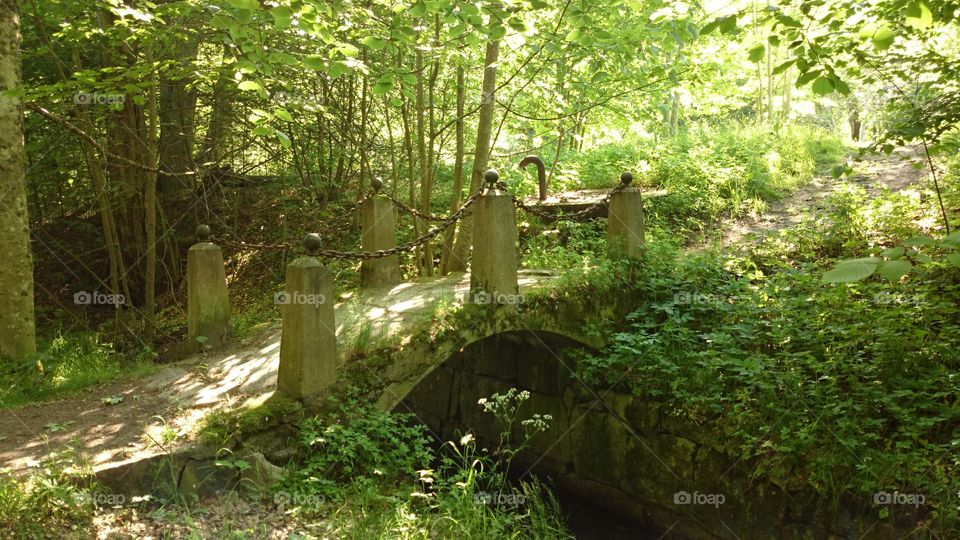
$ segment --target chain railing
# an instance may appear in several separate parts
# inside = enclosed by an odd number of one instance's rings
[[[309,250],[311,255],[343,260],[364,260],[375,259],[410,252],[434,239],[462,218],[467,211],[478,201],[488,188],[485,184],[467,199],[463,203],[458,210],[446,217],[437,225],[415,239],[390,249],[374,251],[349,251],[322,249],[315,245],[313,249]],[[289,250],[297,248],[302,244],[285,243],[273,244],[263,244],[235,241],[224,238],[216,238],[217,242],[225,246],[241,249],[248,249],[268,251],[273,250]]]
[[[553,213],[542,210],[538,205],[529,205],[510,191],[504,182],[497,182],[496,187],[510,195],[514,203],[517,208],[535,216],[552,221],[561,220],[575,220],[590,214],[600,207],[607,206],[614,195],[629,187],[633,179],[632,174],[624,172],[621,176],[621,182],[606,194],[602,199],[579,211],[570,213]]]
[[[418,218],[419,218],[431,221],[441,222],[447,219],[443,216],[436,216],[429,214],[423,212],[406,204],[392,195],[387,193],[383,193],[394,205],[396,207]]]
[[[612,197],[628,187],[633,179],[631,173],[623,173],[619,184],[611,190],[599,201],[582,210],[571,213],[560,213],[556,214],[544,211],[536,206],[527,204],[509,190],[508,186],[495,175],[487,176],[484,184],[474,193],[454,212],[448,216],[442,217],[425,214],[405,204],[389,194],[385,194],[396,206],[415,216],[437,222],[437,225],[415,239],[390,249],[374,251],[349,251],[326,249],[320,249],[318,242],[309,243],[308,250],[311,255],[343,260],[371,260],[410,252],[431,241],[460,220],[488,189],[496,188],[508,194],[517,208],[534,215],[551,220],[573,220],[590,214],[600,207],[608,205]],[[304,245],[289,243],[267,244],[236,241],[225,238],[216,238],[217,242],[225,246],[249,250],[272,251],[291,250]],[[351,212],[380,192],[381,185],[374,184],[374,190],[352,206]]]

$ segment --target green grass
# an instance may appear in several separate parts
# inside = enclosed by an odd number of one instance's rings
[[[12,407],[28,403],[72,396],[84,389],[123,377],[136,377],[145,375],[156,370],[148,350],[132,356],[115,351],[110,343],[103,342],[97,334],[89,332],[75,332],[39,341],[37,355],[15,362],[8,362],[0,366],[0,406]]]
[[[101,490],[93,480],[91,471],[74,450],[67,449],[50,455],[26,477],[16,477],[8,470],[0,468],[0,536],[7,538],[48,538],[50,534],[63,534],[66,530],[75,532],[90,530],[95,504],[98,500],[109,500],[109,497],[97,496]]]

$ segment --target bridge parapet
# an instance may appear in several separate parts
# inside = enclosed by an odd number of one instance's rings
[[[375,179],[372,192],[356,203],[362,214],[362,252],[348,252],[321,248],[320,236],[308,235],[304,243],[309,255],[295,260],[288,266],[283,311],[278,390],[288,396],[308,402],[313,401],[329,389],[337,379],[336,317],[332,303],[336,293],[332,277],[316,257],[323,257],[361,261],[361,292],[383,294],[391,288],[401,287],[398,255],[421,248],[459,221],[469,211],[474,212],[473,231],[474,245],[466,304],[476,304],[486,311],[493,323],[489,331],[523,329],[530,321],[510,325],[510,312],[515,312],[522,299],[518,277],[518,239],[516,210],[520,209],[536,216],[546,215],[537,205],[529,205],[511,193],[496,171],[491,170],[484,174],[485,184],[448,217],[436,217],[412,208],[382,190],[382,182]],[[189,302],[188,307],[192,340],[198,332],[225,336],[229,328],[229,306],[220,247],[208,242],[209,228],[203,225],[204,239],[191,249],[192,271],[188,271]],[[601,205],[609,205],[607,223],[611,257],[640,257],[644,242],[642,196],[639,190],[630,187],[632,175],[624,173],[619,184],[590,208],[563,217],[573,219],[588,215]],[[421,220],[439,222],[417,238],[402,245],[397,245],[395,207]],[[221,239],[221,243],[247,249],[291,249],[291,244],[249,244]],[[417,331],[404,323],[399,326],[406,330]]]

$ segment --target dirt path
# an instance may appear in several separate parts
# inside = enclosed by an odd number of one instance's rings
[[[721,249],[726,249],[742,243],[752,237],[759,240],[768,235],[798,225],[806,211],[816,212],[824,208],[824,201],[841,181],[828,175],[818,177],[788,197],[774,204],[762,215],[743,219],[726,221],[722,227]],[[856,174],[848,180],[866,189],[869,197],[873,198],[885,188],[895,192],[905,189],[926,177],[927,171],[914,168],[912,163],[922,158],[918,150],[908,147],[899,147],[889,156],[870,155],[853,165]]]
[[[126,379],[88,388],[75,397],[0,410],[0,468],[10,468],[16,473],[23,473],[36,466],[52,452],[76,449],[83,454],[85,462],[96,471],[105,466],[141,459],[162,451],[160,444],[183,443],[193,436],[199,420],[213,409],[230,406],[248,399],[258,399],[272,391],[270,374],[274,374],[279,346],[272,345],[277,339],[279,327],[271,326],[254,337],[215,355],[194,357],[185,361],[163,367],[155,374],[137,379]]]

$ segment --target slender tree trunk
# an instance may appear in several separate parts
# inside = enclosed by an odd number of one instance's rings
[[[144,216],[146,238],[145,255],[144,308],[144,331],[148,342],[152,342],[156,335],[155,294],[157,255],[157,237],[156,224],[157,202],[157,186],[158,176],[155,172],[147,171],[145,176],[144,197]],[[158,98],[156,89],[152,88],[148,91],[147,112],[148,123],[147,130],[146,153],[147,160],[146,164],[151,167],[156,167],[157,162],[159,129]],[[188,151],[187,158],[192,156]]]
[[[774,111],[773,104],[773,83],[772,64],[774,51],[772,45],[768,44],[767,49],[766,68],[767,90],[767,100],[766,111],[768,123],[772,123]]]
[[[454,170],[454,186],[450,209],[451,213],[458,209],[462,200],[464,156],[465,152],[464,137],[464,123],[463,118],[465,106],[465,75],[463,66],[459,64],[457,68],[456,109],[456,142]],[[441,274],[448,274],[450,270],[455,228],[452,227],[447,229],[441,254]]]
[[[366,143],[366,135],[368,119],[368,77],[362,77],[361,98],[361,115],[359,139],[359,168],[357,196],[358,201],[368,187],[365,181],[368,165],[368,161]],[[366,63],[366,51],[364,51],[362,60]]]
[[[18,359],[36,353],[34,310],[34,285],[24,165],[23,112],[22,102],[19,97],[7,96],[6,92],[19,89],[21,85],[19,6],[17,0],[8,0],[0,4],[0,262],[0,357]]]
[[[222,157],[222,149],[226,142],[227,131],[230,124],[231,105],[229,91],[232,81],[227,74],[222,72],[218,77],[213,86],[210,106],[211,110],[201,146],[195,161],[203,167],[219,164]]]
[[[404,142],[404,146],[407,162],[408,194],[408,204],[412,207],[416,207],[416,189],[414,169],[415,162],[409,116],[409,106],[405,96],[401,91],[401,113]],[[412,219],[414,237],[419,236],[419,225],[418,220]]]
[[[430,173],[429,169],[428,154],[432,153],[432,149],[427,149],[428,141],[425,134],[425,101],[424,97],[423,56],[422,50],[418,49],[416,53],[416,69],[417,73],[416,94],[416,115],[417,145],[421,196],[420,207],[422,211],[429,207],[429,177]],[[432,245],[428,242],[421,247],[418,266],[420,267],[421,275],[428,276],[433,276]],[[421,226],[425,231],[429,226],[429,221],[421,220]]]
[[[158,112],[160,120],[159,135],[159,160],[165,171],[171,171],[172,175],[161,174],[157,179],[159,191],[164,192],[187,190],[192,189],[191,177],[183,174],[194,169],[193,161],[197,95],[196,90],[187,87],[192,80],[189,75],[178,75],[171,78],[166,78],[160,82]],[[179,65],[193,66],[196,59],[199,42],[198,34],[178,43],[175,47],[176,60]]]
[[[679,113],[680,107],[680,101],[678,92],[675,88],[671,93],[671,109],[669,119],[669,134],[672,136],[676,136],[678,132]]]
[[[791,75],[792,68],[788,68],[783,74],[784,90],[783,112],[784,122],[789,122],[792,108],[792,89],[793,85]]]
[[[85,141],[82,145],[83,152],[97,199],[104,239],[104,244],[107,251],[110,270],[109,280],[110,292],[115,295],[124,294],[125,298],[129,298],[129,288],[127,284],[127,272],[120,244],[115,215],[109,192],[106,165],[97,152],[96,148]],[[78,127],[88,134],[96,133],[89,110],[89,105],[76,104],[75,109]],[[82,68],[79,51],[73,47],[72,52],[73,63],[78,69]],[[115,316],[119,318],[123,306],[119,303],[114,303]]]
[[[480,188],[488,161],[495,103],[496,75],[496,66],[499,56],[500,40],[488,42],[485,53],[484,68],[478,123],[477,138],[473,164],[471,172],[470,193],[475,192]],[[450,271],[465,271],[467,267],[468,253],[472,244],[472,218],[468,215],[463,218],[458,225],[449,267]]]
[[[384,95],[384,115],[386,128],[388,136],[390,160],[391,164],[391,193],[396,198],[399,182],[399,172],[396,152],[395,141],[390,118],[390,106],[389,101]]]

